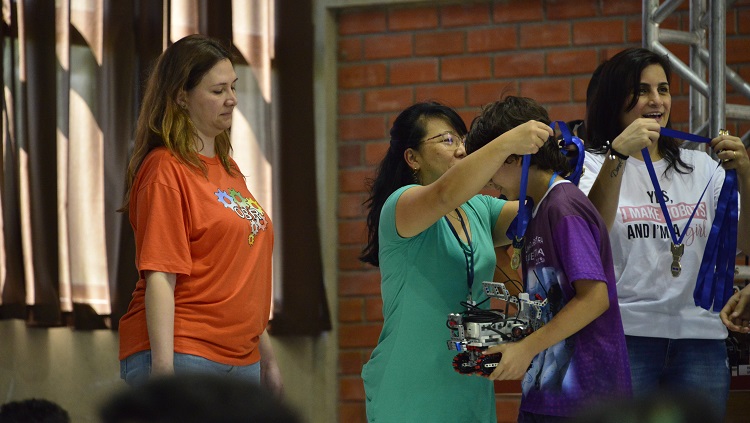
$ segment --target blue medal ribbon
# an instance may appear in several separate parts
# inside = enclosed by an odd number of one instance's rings
[[[684,229],[678,239],[670,216],[655,172],[648,148],[645,148],[641,151],[650,177],[655,189],[655,194],[661,208],[667,227],[669,233],[672,239],[673,244],[679,246],[682,242],[687,231]],[[685,226],[686,230],[689,226],[693,218],[708,187],[708,184],[704,189],[693,210]]]
[[[531,217],[531,210],[534,208],[533,199],[526,196],[528,181],[528,176],[531,155],[524,155],[522,159],[522,170],[519,194],[519,209],[517,215],[511,223],[506,234],[508,238],[512,240],[512,245],[514,252],[511,261],[511,267],[516,270],[520,264],[520,253],[523,248],[525,232]],[[582,172],[584,160],[584,145],[580,138],[573,136],[565,122],[561,121],[554,121],[550,125],[554,131],[556,123],[564,139],[560,141],[561,153],[566,156],[573,153],[566,148],[571,145],[575,145],[577,152],[575,159],[575,164],[571,163],[571,166],[574,170],[565,178],[576,185],[578,185]],[[552,182],[557,174],[554,174],[550,182]]]
[[[713,306],[713,312],[719,312],[731,296],[734,282],[735,255],[736,251],[738,216],[738,184],[735,170],[731,169],[725,171],[725,178],[717,204],[716,212],[701,263],[693,296],[696,305],[708,310]],[[673,244],[679,246],[709,185],[715,173],[713,174],[696,205],[679,239],[675,235],[673,226],[665,204],[647,148],[643,148],[642,152],[648,171],[654,185],[656,196],[664,215]],[[659,134],[689,141],[703,143],[710,143],[711,139],[669,128],[661,128]]]
[[[561,144],[561,150],[564,155],[568,156],[573,153],[566,148],[571,145],[575,145],[578,154],[572,159],[570,164],[573,171],[565,178],[577,186],[583,171],[583,167],[585,154],[585,150],[584,145],[581,139],[572,135],[566,123],[562,121],[556,121],[551,124],[552,129],[555,130],[555,125],[556,123],[563,137]]]
[[[661,135],[693,142],[700,143],[705,143],[707,144],[711,142],[710,138],[705,137],[689,133],[680,131],[670,128],[663,127],[659,130]]]
[[[736,170],[726,170],[725,179],[720,194],[715,217],[711,229],[699,272],[694,293],[695,304],[707,310],[713,305],[713,312],[719,312],[729,299],[733,292],[738,219],[738,187],[736,175]]]
[[[514,250],[511,260],[511,268],[516,269],[520,266],[520,254],[524,244],[524,238],[526,229],[530,220],[531,212],[533,208],[533,199],[526,195],[528,180],[528,175],[531,156],[527,154],[522,157],[522,170],[519,195],[519,208],[516,216],[509,226],[506,236],[512,240],[512,246]],[[515,223],[515,230],[513,229]]]

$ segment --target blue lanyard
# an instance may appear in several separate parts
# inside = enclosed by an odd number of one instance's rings
[[[660,132],[661,136],[671,137],[693,142],[700,143],[705,143],[707,144],[711,142],[710,138],[705,137],[689,133],[680,131],[671,128],[661,127]]]
[[[511,268],[515,270],[520,266],[520,255],[524,245],[524,240],[525,232],[531,217],[531,211],[533,208],[533,199],[526,196],[528,181],[528,175],[530,164],[530,155],[524,155],[522,159],[522,170],[519,194],[519,209],[516,217],[509,227],[507,234],[508,238],[512,240],[513,254],[511,258]],[[569,130],[566,123],[562,121],[554,121],[550,125],[554,131],[556,123],[563,136],[560,147],[563,155],[567,156],[571,153],[567,149],[568,146],[575,145],[577,149],[576,163],[572,166],[574,169],[566,179],[577,185],[583,170],[584,157],[585,151],[583,143],[580,138],[573,136]],[[558,173],[554,173],[547,188],[549,189]],[[513,223],[515,223],[515,230],[513,230]]]
[[[578,153],[575,159],[575,164],[571,163],[573,170],[571,174],[565,178],[577,186],[583,171],[583,166],[585,154],[585,150],[584,145],[581,139],[572,135],[566,123],[562,121],[556,121],[551,124],[553,131],[556,123],[563,137],[562,141],[561,150],[564,155],[567,156],[572,153],[566,148],[571,145],[575,145]]]
[[[725,180],[722,186],[715,216],[701,263],[694,293],[695,304],[707,310],[711,308],[713,302],[713,312],[719,312],[729,299],[733,292],[738,220],[738,187],[735,169],[726,170]]]
[[[512,237],[508,237],[512,239],[513,254],[511,258],[511,268],[515,270],[520,266],[520,255],[524,245],[524,240],[525,232],[529,222],[533,205],[533,199],[526,196],[528,181],[528,175],[530,164],[530,160],[531,156],[527,154],[522,157],[522,170],[519,195],[519,208],[515,219],[516,227]],[[513,221],[511,224],[511,231]]]
[[[662,211],[668,231],[672,240],[672,244],[671,249],[673,257],[673,261],[671,266],[671,270],[673,277],[677,277],[681,272],[681,266],[680,261],[681,257],[684,252],[684,247],[682,244],[683,239],[702,200],[715,173],[710,178],[700,197],[696,203],[690,216],[679,238],[676,235],[674,227],[662,193],[658,179],[655,172],[648,148],[643,148],[642,153],[644,161],[655,190],[655,194]]]
[[[467,244],[464,244],[453,226],[450,222],[447,216],[443,216],[459,244],[465,257],[467,273],[468,301],[472,303],[472,289],[474,278],[474,251],[472,242],[465,223],[458,208],[455,209],[467,240]]]
[[[738,219],[738,184],[735,170],[731,169],[725,171],[725,178],[718,201],[716,213],[703,255],[693,296],[696,305],[708,310],[713,306],[713,312],[719,312],[732,294],[733,287]],[[673,275],[677,263],[679,275],[679,256],[684,248],[681,242],[700,203],[715,173],[711,177],[707,186],[700,198],[680,238],[676,239],[671,222],[647,149],[641,150],[655,188],[655,193],[662,209],[672,239],[673,265]],[[673,137],[694,142],[709,143],[711,139],[679,131],[669,128],[661,128],[661,135]]]

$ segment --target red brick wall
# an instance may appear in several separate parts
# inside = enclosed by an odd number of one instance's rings
[[[641,45],[641,0],[604,1],[596,0],[513,0],[453,5],[376,6],[345,9],[338,15],[338,141],[340,190],[338,200],[339,318],[339,421],[343,423],[365,422],[364,395],[360,372],[377,340],[382,322],[378,270],[357,261],[366,239],[363,202],[366,198],[365,178],[370,177],[388,147],[388,132],[391,123],[400,110],[417,101],[435,99],[456,108],[468,124],[482,105],[497,99],[504,93],[532,97],[546,106],[553,120],[570,120],[584,116],[585,93],[590,74],[600,62],[626,47]],[[727,62],[746,79],[750,81],[750,1],[740,0],[727,16]],[[687,85],[675,77],[672,86],[673,101],[672,118],[675,123],[687,123],[688,111]],[[498,421],[515,421],[518,399],[498,396]],[[686,30],[689,23],[686,3],[661,27]],[[667,46],[687,63],[687,46]],[[736,133],[750,129],[750,125],[730,123],[728,128]],[[730,93],[730,102],[739,102]]]

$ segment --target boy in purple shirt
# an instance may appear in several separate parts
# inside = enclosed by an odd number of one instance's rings
[[[573,170],[556,140],[550,139],[530,160],[528,175],[527,195],[533,202],[525,231],[524,242],[520,256],[524,271],[525,289],[532,299],[548,299],[544,326],[519,342],[502,344],[488,349],[485,354],[502,353],[502,359],[490,378],[496,380],[523,379],[519,422],[560,422],[578,414],[585,406],[604,400],[631,395],[631,378],[623,329],[617,301],[612,255],[607,229],[599,214],[585,195],[572,183],[565,179]],[[550,123],[547,111],[532,99],[509,96],[503,100],[488,105],[472,123],[466,142],[468,153],[475,151],[493,139],[521,123],[532,120]],[[512,155],[488,183],[510,200],[519,198],[522,170],[522,157]]]

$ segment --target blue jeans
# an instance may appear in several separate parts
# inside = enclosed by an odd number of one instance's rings
[[[178,353],[174,353],[174,368],[175,374],[190,373],[199,373],[216,374],[236,377],[256,383],[260,385],[260,362],[244,366],[234,366],[215,362],[199,356]],[[131,355],[120,361],[120,376],[128,385],[135,386],[143,384],[149,377],[151,370],[151,350],[146,350]]]
[[[723,421],[726,410],[730,380],[730,373],[725,340],[687,339],[674,339],[630,336],[626,336],[627,347],[630,363],[634,398],[641,397],[654,393],[660,389],[671,390],[687,390],[694,393],[700,393],[715,410]]]

